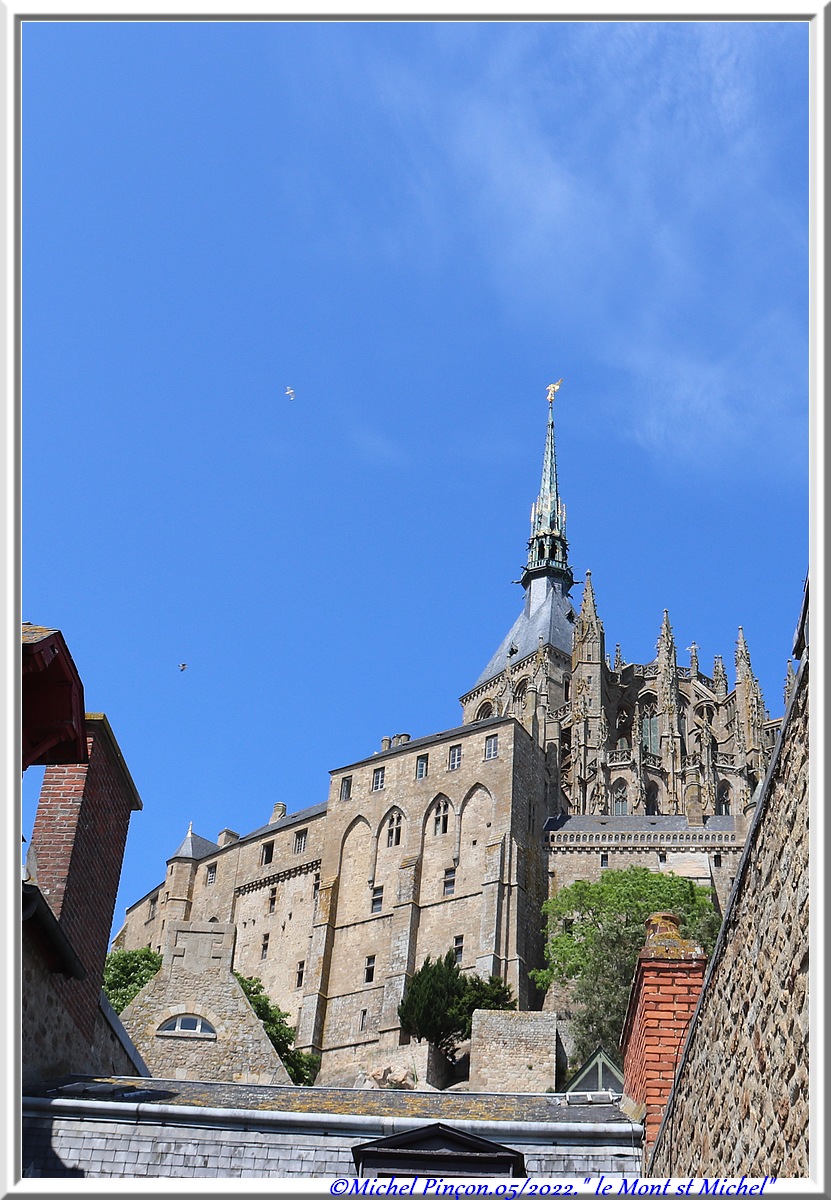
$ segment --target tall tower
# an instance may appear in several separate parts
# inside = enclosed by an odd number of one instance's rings
[[[568,560],[568,545],[565,534],[565,508],[559,493],[553,408],[555,396],[562,383],[561,379],[547,388],[548,417],[539,494],[531,507],[531,529],[526,561],[519,581],[525,592],[523,609],[471,690],[461,697],[464,724],[492,716],[514,715],[542,747],[550,748],[560,735],[557,714],[569,701],[573,631],[576,615],[569,596],[574,580]]]

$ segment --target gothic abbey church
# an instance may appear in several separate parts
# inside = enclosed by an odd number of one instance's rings
[[[413,740],[406,733],[382,740],[380,751],[332,771],[328,800],[290,815],[278,802],[267,824],[243,836],[225,828],[213,842],[191,831],[168,861],[165,879],[128,910],[116,947],[166,949],[165,927],[183,921],[231,923],[237,929],[232,964],[242,975],[261,977],[267,992],[297,1027],[296,1046],[321,1055],[320,1084],[352,1084],[361,1067],[394,1060],[405,1042],[396,1013],[409,978],[426,960],[453,949],[463,970],[507,979],[523,1009],[541,1006],[528,970],[543,965],[542,904],[550,893],[578,879],[598,879],[604,869],[638,865],[682,875],[713,888],[723,908],[738,865],[746,830],[780,723],[768,717],[741,628],[735,651],[735,685],[730,689],[722,656],[716,656],[711,676],[701,671],[693,644],[689,666],[679,666],[668,614],[664,612],[654,661],[640,665],[608,656],[589,571],[578,613],[571,604],[573,580],[557,478],[552,384],[540,492],[532,508],[522,611],[475,683],[463,696],[460,726]]]

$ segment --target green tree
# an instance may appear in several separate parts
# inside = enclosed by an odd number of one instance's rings
[[[259,978],[248,978],[233,972],[255,1013],[262,1023],[265,1031],[284,1064],[293,1083],[308,1086],[312,1084],[319,1068],[319,1057],[299,1050],[292,1046],[297,1032],[287,1022],[288,1015],[270,1001]]]
[[[458,1023],[460,1040],[470,1039],[473,1013],[476,1009],[507,1010],[516,1009],[516,1002],[510,985],[496,975],[486,979],[476,975],[463,975],[464,991],[460,1001],[453,1007],[452,1014]]]
[[[606,870],[598,882],[579,881],[562,889],[542,907],[547,920],[546,968],[531,973],[539,987],[548,988],[552,982],[570,983],[574,1009],[575,1059],[580,1062],[600,1044],[619,1062],[619,1042],[638,955],[645,939],[645,919],[655,911],[670,911],[680,918],[681,935],[700,944],[706,953],[711,953],[721,921],[712,904],[709,889],[672,874],[657,873],[639,866],[622,870]]]
[[[129,950],[116,949],[108,954],[105,963],[103,979],[103,991],[116,1012],[120,1014],[144,986],[158,971],[162,962],[162,957],[147,946],[139,949]]]
[[[463,975],[456,961],[455,951],[450,949],[444,957],[432,961],[429,955],[410,981],[398,1011],[402,1031],[434,1045],[452,1061],[459,1042],[470,1036],[472,1014],[475,1008],[514,1008],[515,1004],[510,987],[496,976],[484,981],[477,976]]]

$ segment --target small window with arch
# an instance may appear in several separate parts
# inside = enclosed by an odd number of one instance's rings
[[[395,811],[389,815],[387,822],[387,847],[400,846],[401,838],[402,819],[400,811]]]
[[[162,1023],[157,1030],[157,1034],[212,1038],[216,1038],[216,1031],[212,1024],[204,1018],[196,1014],[179,1014]]]
[[[435,836],[441,835],[447,833],[448,829],[449,813],[449,802],[445,799],[436,801],[433,817],[433,831]]]

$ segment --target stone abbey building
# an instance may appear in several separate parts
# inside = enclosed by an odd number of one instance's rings
[[[332,771],[328,800],[291,814],[278,802],[267,824],[243,836],[227,828],[213,842],[189,830],[159,884],[129,908],[116,947],[166,949],[171,928],[186,920],[235,926],[234,969],[259,979],[297,1028],[297,1047],[322,1054],[320,1083],[351,1085],[361,1070],[412,1052],[398,1026],[397,1009],[409,979],[425,960],[453,949],[463,970],[507,979],[524,1010],[541,1006],[528,971],[543,964],[542,903],[551,892],[577,879],[598,879],[604,869],[640,865],[710,884],[724,907],[780,723],[768,717],[741,628],[735,652],[735,683],[731,689],[721,655],[705,675],[693,644],[689,666],[679,666],[668,614],[664,611],[654,661],[640,665],[608,656],[589,571],[578,612],[571,603],[573,580],[557,477],[553,409],[558,384],[548,388],[549,411],[540,492],[532,508],[522,611],[471,689],[463,695],[460,726],[413,740],[406,733],[383,739],[379,751]]]

